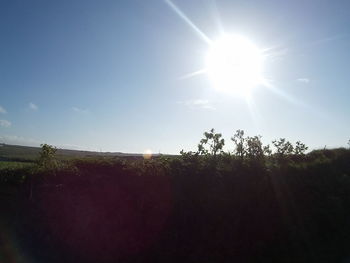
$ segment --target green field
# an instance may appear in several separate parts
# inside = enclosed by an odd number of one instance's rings
[[[14,145],[0,144],[0,161],[21,162],[35,162],[39,157],[41,149],[40,147],[33,147]],[[78,158],[93,157],[139,157],[143,154],[132,154],[117,152],[105,152],[85,151],[77,150],[57,149],[56,156],[57,160],[68,160]]]
[[[26,167],[33,165],[33,163],[27,162],[16,162],[4,161],[0,161],[0,170],[5,169],[18,169]]]

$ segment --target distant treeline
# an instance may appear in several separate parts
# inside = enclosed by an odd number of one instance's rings
[[[44,144],[38,162],[31,167],[3,170],[1,175],[0,196],[2,193],[0,223],[9,230],[0,236],[0,244],[16,239],[14,249],[25,260],[36,262],[245,262],[346,262],[350,257],[350,150],[344,148],[306,152],[307,147],[300,142],[294,145],[283,139],[273,141],[273,147],[262,145],[259,136],[245,137],[243,131],[237,131],[232,138],[235,147],[232,152],[223,152],[223,142],[221,135],[212,130],[204,134],[196,152],[183,152],[178,156],[160,156],[148,159],[127,159],[106,157],[78,159],[62,162],[55,159],[55,148]],[[0,262],[14,262],[11,248],[12,244],[8,243],[5,250],[0,246]]]

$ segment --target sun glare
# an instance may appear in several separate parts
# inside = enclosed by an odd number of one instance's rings
[[[150,149],[146,149],[148,150],[145,150],[143,154],[143,158],[149,160],[147,159],[151,159],[153,154],[151,150]]]
[[[229,36],[227,35],[212,43],[208,52],[206,59],[206,69],[210,79],[214,87],[219,90],[245,96],[249,96],[253,88],[263,83],[262,69],[263,63],[263,59],[262,52],[252,43],[248,40],[240,36]]]

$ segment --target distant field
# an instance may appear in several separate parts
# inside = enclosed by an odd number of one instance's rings
[[[2,144],[0,146],[0,161],[8,161],[31,162],[38,158],[40,150],[40,148],[34,147],[19,146]]]
[[[41,148],[39,147],[33,147],[14,145],[0,144],[0,162],[16,162],[21,163],[25,162],[27,163],[31,163],[38,159]],[[106,157],[125,157],[132,158],[136,157],[137,158],[142,157],[142,154],[130,154],[118,152],[104,152],[82,151],[76,150],[58,149],[55,157],[59,160],[67,160],[75,158],[93,157],[97,157],[101,156]]]
[[[34,163],[26,162],[12,162],[4,161],[0,161],[0,170],[5,169],[9,169],[7,168],[13,169],[17,169],[29,166],[33,164]]]

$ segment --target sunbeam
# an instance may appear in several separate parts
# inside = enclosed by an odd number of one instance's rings
[[[178,16],[183,20],[199,35],[206,43],[210,44],[212,43],[211,39],[206,36],[188,17],[170,0],[165,0],[165,1]]]
[[[165,0],[169,7],[197,33],[209,46],[206,56],[206,65],[204,69],[187,74],[179,79],[186,79],[206,73],[209,77],[213,87],[220,91],[232,93],[244,97],[250,96],[253,88],[262,84],[264,78],[262,74],[263,67],[264,55],[261,49],[257,48],[254,44],[244,37],[239,35],[233,35],[225,34],[218,16],[216,20],[219,24],[221,33],[221,37],[214,41],[210,39],[170,0]]]
[[[218,7],[216,1],[217,0],[213,0],[211,1],[211,5],[212,15],[214,20],[218,28],[221,35],[225,33],[224,28],[221,19]]]
[[[257,131],[259,134],[260,132],[260,126],[259,124],[261,123],[262,117],[258,110],[254,101],[252,97],[251,96],[247,96],[245,99],[245,101],[248,107],[251,119],[252,119],[254,127]]]
[[[197,71],[196,71],[185,75],[181,77],[180,76],[180,80],[191,78],[199,75],[205,74],[207,73],[207,69],[202,69]]]
[[[318,108],[313,107],[309,104],[306,103],[300,99],[299,99],[276,87],[270,82],[267,80],[265,80],[263,86],[281,98],[295,106],[302,108],[310,112],[319,118],[331,120],[331,116],[328,116],[328,113]]]
[[[272,83],[266,80],[265,80],[263,84],[263,86],[267,88],[271,91],[277,95],[281,97],[290,103],[294,104],[295,105],[304,107],[308,107],[308,105],[289,94],[280,89],[276,88]]]
[[[264,66],[266,60],[272,61],[277,58],[285,56],[288,51],[283,45],[278,45],[262,48],[258,48],[253,42],[241,35],[235,35],[226,33],[221,22],[218,10],[215,1],[211,1],[214,19],[218,27],[220,37],[214,40],[211,39],[185,15],[183,11],[170,0],[164,0],[167,5],[206,43],[208,44],[208,49],[205,58],[205,67],[199,70],[185,74],[178,79],[183,80],[191,78],[201,75],[207,75],[211,81],[211,85],[218,91],[227,94],[243,98],[249,109],[250,114],[256,128],[258,128],[261,117],[254,103],[253,90],[258,87],[260,88],[264,87],[275,94],[282,99],[294,105],[305,109],[321,117],[325,115],[298,99],[272,84],[272,80],[267,79],[264,75]],[[320,40],[325,41],[333,40],[333,38]]]

